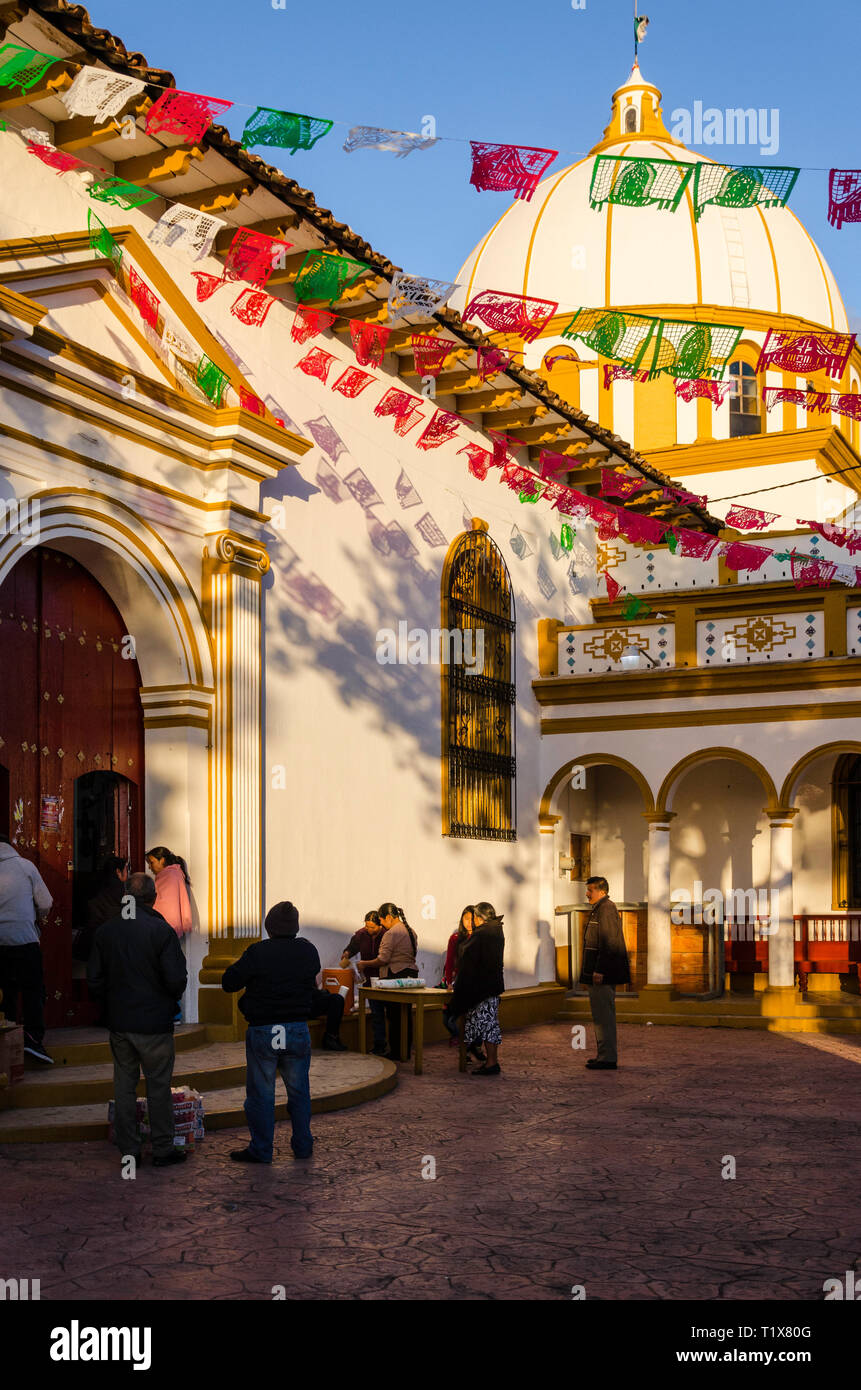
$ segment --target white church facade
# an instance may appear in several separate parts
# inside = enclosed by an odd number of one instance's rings
[[[236,1035],[235,1003],[220,991],[222,969],[257,935],[270,905],[290,897],[325,963],[333,964],[369,909],[396,900],[418,933],[420,971],[434,984],[463,905],[485,898],[505,914],[507,987],[568,984],[576,977],[578,910],[587,863],[628,907],[642,1012],[709,1019],[722,1001],[676,998],[721,993],[729,976],[738,1017],[830,1023],[840,1005],[805,1003],[796,984],[800,960],[852,1015],[861,965],[861,733],[861,585],[796,590],[790,563],[771,560],[757,573],[599,537],[578,519],[573,551],[560,544],[560,513],[519,500],[494,466],[502,456],[537,470],[542,449],[566,456],[570,485],[595,495],[605,467],[644,479],[640,513],[716,537],[724,512],[666,497],[671,478],[694,493],[743,494],[755,508],[780,495],[787,550],[836,558],[838,546],[793,522],[796,515],[851,525],[861,477],[857,420],[805,416],[791,403],[767,414],[745,386],[770,323],[846,330],[845,309],[822,255],[786,208],[675,213],[589,206],[590,163],[602,149],[680,151],[660,124],[659,95],[638,73],[615,95],[611,125],[586,162],[543,180],[530,203],[516,201],[464,266],[448,308],[391,316],[388,299],[397,269],[287,177],[213,127],[194,145],[144,129],[153,94],[174,80],[48,1],[7,7],[5,39],[58,58],[32,89],[2,91],[0,226],[0,636],[5,692],[0,708],[0,827],[40,868],[56,900],[43,937],[50,1026],[90,1022],[85,988],[72,967],[71,940],[87,876],[108,847],[136,861],[155,843],[184,855],[191,873],[194,914],[185,1015],[224,1037]],[[723,405],[676,399],[670,379],[605,382],[604,361],[581,344],[557,367],[544,364],[573,311],[560,312],[533,343],[483,332],[460,316],[476,292],[502,288],[568,305],[615,306],[744,326],[731,371],[741,384]],[[85,52],[87,62],[141,77],[132,141],[115,118],[70,118],[62,102]],[[268,285],[265,322],[239,314],[223,265],[239,228],[290,243]],[[764,890],[770,909],[739,944],[700,921],[672,922],[672,903],[699,885],[722,894]],[[354,259],[364,270],[313,318],[293,288],[309,251]],[[198,259],[150,235],[167,208],[177,203],[223,220],[209,251]],[[93,174],[47,164],[32,146],[69,153],[157,199],[143,204],[92,198]],[[449,356],[435,377],[414,364],[413,334],[450,339]],[[639,623],[605,595],[603,572],[652,609]],[[508,368],[486,374],[478,354],[492,345],[516,352]],[[861,358],[854,350],[840,390],[857,392]],[[571,265],[571,226],[586,249],[581,268]],[[453,632],[460,661],[439,661]]]

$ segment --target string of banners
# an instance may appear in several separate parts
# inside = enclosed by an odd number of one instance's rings
[[[705,561],[717,555],[731,572],[756,572],[770,559],[790,564],[795,588],[828,587],[834,581],[854,587],[861,586],[861,568],[799,553],[795,548],[782,552],[767,546],[732,540],[724,541],[712,535],[677,526],[668,527],[664,521],[618,507],[553,480],[555,475],[570,468],[569,459],[544,451],[539,475],[512,460],[502,464],[502,482],[519,494],[520,502],[535,504],[541,497],[564,515],[588,519],[595,525],[599,541],[621,537],[633,544],[656,546],[666,541],[671,554]],[[798,523],[809,526],[829,541],[845,547],[850,555],[861,549],[861,533],[800,518]],[[621,478],[612,469],[602,469],[602,495],[618,495],[621,487],[628,495],[649,485],[647,480]],[[745,508],[732,508],[725,525],[766,526],[777,516]],[[615,598],[620,587],[607,575],[609,597]],[[666,487],[665,494],[672,495],[678,490]]]
[[[720,405],[734,384],[719,380],[742,335],[742,326],[659,318],[614,310],[579,308],[562,332],[563,339],[579,339],[640,381],[666,373],[676,378],[676,394],[688,402],[700,396]],[[244,228],[236,231],[221,277],[197,272],[197,299],[202,302],[224,284],[241,278],[254,284],[255,296],[242,290],[231,311],[244,322],[261,327],[274,300],[265,294],[265,283],[276,267],[283,266],[290,242]],[[770,330],[756,370],[772,366],[800,374],[820,370],[839,377],[846,366],[856,335]],[[559,302],[486,289],[473,297],[464,311],[465,321],[476,320],[495,332],[518,335],[527,343],[535,340],[558,311]],[[91,199],[130,210],[159,196],[52,146],[43,132],[31,129],[21,132],[29,140],[28,151],[61,174],[74,169],[95,175],[87,190]],[[334,253],[314,250],[305,253],[293,286],[298,302],[333,303],[369,269],[363,262]],[[195,260],[208,254],[224,220],[177,203],[164,213],[148,234],[155,244],[178,245]],[[390,287],[388,314],[390,324],[411,310],[431,315],[445,303],[458,284],[397,272]],[[500,348],[482,351],[478,365],[482,381],[511,365],[514,355]],[[87,110],[94,108],[93,84],[116,76],[97,69],[82,70],[65,96],[83,79]],[[148,121],[155,111],[159,129],[172,118],[167,100],[190,95],[172,90],[165,91],[148,113]],[[441,356],[436,366],[426,343],[425,357],[417,362],[424,376],[438,372],[446,358]],[[546,353],[543,364],[550,370],[565,357],[565,348]],[[847,414],[855,414],[851,395],[842,395]],[[609,376],[605,365],[605,385],[623,373],[618,370]],[[117,78],[117,82],[141,82],[137,79]],[[112,90],[109,95],[115,106],[118,98]],[[809,408],[824,409],[813,400]]]
[[[195,271],[199,298],[207,299],[223,284],[246,280],[230,312],[249,325],[260,326],[274,301],[262,288],[272,271],[271,237],[241,228],[233,239],[221,277]],[[363,368],[382,366],[391,326],[350,320],[350,332],[357,365],[347,367],[330,382],[336,355],[315,345],[295,366],[347,398],[357,397],[378,378]],[[840,374],[855,335],[794,335],[782,332],[766,339],[762,352],[764,361],[792,361],[795,370],[829,367]],[[560,497],[577,500],[598,523],[609,514],[594,512],[595,501],[560,485],[555,476],[571,467],[566,456],[544,453],[539,476],[524,468],[519,489],[521,502],[536,502],[548,493],[556,506]],[[449,358],[472,351],[454,340],[414,332],[411,339],[417,373],[436,378]],[[336,294],[347,278],[361,273],[361,264],[326,252],[309,252],[308,274],[319,293]],[[395,431],[403,438],[426,417],[421,407],[427,398],[391,387],[374,410],[379,417],[391,417]],[[328,330],[339,316],[330,311],[299,302],[290,333],[295,343],[304,344]],[[183,377],[216,405],[221,404],[228,381],[226,374],[204,356]],[[677,368],[689,360],[681,346],[701,324],[672,324],[683,333],[664,333],[664,321],[649,320],[647,344],[654,334],[653,361],[662,343],[671,345],[673,356],[667,366]],[[437,409],[414,442],[425,451],[454,438],[462,419],[458,414]],[[159,299],[133,267],[128,267],[128,296],[152,331],[159,326]],[[630,497],[643,490],[654,492],[651,480],[602,471],[602,496]],[[667,529],[661,522],[625,511],[626,539],[657,545]],[[123,253],[103,223],[90,212],[90,243],[121,271]],[[509,459],[504,445],[490,452],[472,444],[465,447],[473,477],[485,478],[491,466],[502,466]],[[726,517],[726,525],[736,529],[765,529],[779,514],[734,506]],[[771,552],[742,544],[725,553],[742,568],[758,569]],[[485,379],[505,366],[505,354],[498,349],[478,347],[479,371]],[[708,498],[671,485],[662,485],[660,498],[705,508]],[[265,407],[258,397],[243,389],[240,402],[244,408],[263,415]],[[391,292],[399,309],[409,300],[409,288],[395,280]],[[823,576],[824,572],[801,568],[798,588]],[[724,386],[729,383],[681,380],[677,387]],[[329,285],[322,259],[341,263]],[[617,368],[607,364],[604,372],[637,375],[635,368]],[[438,282],[424,289],[431,299],[447,288]],[[693,554],[700,542],[688,540],[684,554]],[[540,485],[536,490],[530,481],[537,476]],[[641,361],[644,349],[640,344],[636,354]],[[667,539],[672,548],[674,531]],[[788,388],[768,388],[782,393]]]
[[[801,167],[732,165],[632,156],[601,155],[594,161],[589,200],[596,211],[609,204],[676,211],[686,190],[691,190],[696,221],[708,205],[741,210],[758,206],[785,206],[801,172]],[[516,200],[529,201],[560,150],[511,143],[469,140],[472,163],[469,183],[478,191],[511,192]],[[58,94],[70,116],[91,117],[95,122],[114,119],[151,84],[139,78],[83,64],[68,89]],[[247,149],[270,147],[295,155],[300,150],[310,150],[333,130],[334,119],[258,106],[246,121],[239,142]],[[170,133],[191,144],[199,141],[212,123],[235,105],[231,100],[165,88],[144,114],[147,134]],[[67,58],[8,41],[0,46],[0,87],[28,91],[38,86],[52,66],[69,63]],[[352,126],[342,147],[346,154],[369,149],[394,153],[398,158],[434,147],[440,140],[437,136],[364,125]],[[828,173],[828,221],[838,230],[847,222],[861,222],[861,169],[832,169]]]
[[[603,370],[644,381],[666,372],[676,378],[676,393],[688,401],[703,395],[719,405],[732,383],[713,379],[725,369],[742,333],[741,327],[657,318],[615,311],[578,309],[561,336],[578,339],[620,365]],[[263,287],[293,244],[249,229],[237,229],[220,277],[195,271],[197,299],[203,302],[225,283],[245,281],[230,311],[248,325],[261,327],[274,301]],[[770,329],[756,370],[772,366],[799,373],[821,370],[839,377],[846,366],[856,335],[796,333]],[[514,332],[532,342],[559,309],[555,301],[484,290],[468,304],[464,318],[476,318],[495,331]],[[53,147],[43,132],[28,130],[28,151],[57,172],[84,171],[95,176],[87,191],[92,199],[130,209],[160,196]],[[100,119],[118,114],[145,86],[142,80],[84,67],[64,96],[68,112]],[[362,262],[329,252],[307,251],[293,285],[301,308],[314,301],[333,302],[369,268]],[[227,102],[169,89],[147,112],[147,131],[163,130],[198,139]],[[153,242],[180,243],[194,260],[206,256],[225,220],[177,204],[169,208],[149,234]],[[457,285],[397,272],[389,294],[389,320],[416,309],[431,314],[444,303]],[[56,59],[15,45],[0,46],[0,85],[33,86]],[[416,368],[422,376],[437,376],[450,356],[469,352],[454,341],[414,333],[412,343]],[[815,410],[837,409],[858,419],[858,397],[838,393],[796,392],[791,388],[768,388],[767,408],[783,398]],[[380,364],[391,327],[350,323],[359,364]],[[508,177],[517,197],[532,197],[524,171],[537,180],[556,154],[543,149],[544,162],[500,163],[499,188]],[[128,268],[128,294],[147,326],[158,331],[159,299],[135,270]],[[229,378],[209,359],[201,356],[191,377],[195,388],[220,405]],[[254,143],[277,143],[286,129],[276,118],[291,115],[260,107],[245,128]],[[438,410],[417,441],[419,448],[433,448],[455,434],[460,416]],[[506,369],[513,357],[505,349],[478,348],[478,368],[482,381]],[[328,131],[310,118],[297,116],[290,149],[307,148]],[[122,254],[98,217],[91,224],[91,240],[121,268]],[[356,370],[333,388],[354,396],[367,384]],[[422,418],[413,406],[404,415],[399,406],[390,410],[401,428]],[[326,323],[318,309],[300,322],[300,333]],[[312,374],[322,370],[321,349],[311,353]],[[245,391],[246,408],[257,409],[257,398]],[[614,200],[616,184],[612,180],[606,201]],[[476,186],[484,186],[484,177],[473,172]],[[691,165],[686,174],[696,176],[700,166]],[[558,349],[549,366],[563,359]]]

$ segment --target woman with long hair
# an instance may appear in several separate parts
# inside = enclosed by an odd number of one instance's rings
[[[381,904],[378,913],[380,921],[386,930],[380,942],[377,956],[368,961],[359,961],[359,967],[364,973],[379,965],[381,978],[418,978],[416,963],[417,935],[408,923],[402,908],[391,902]],[[402,1007],[394,1003],[383,1005],[388,1019],[389,1049],[385,1055],[400,1059],[400,1027]],[[410,1054],[412,1043],[412,1018],[410,1009],[407,1016],[407,1059]]]
[[[459,968],[464,948],[471,936],[474,929],[474,906],[470,904],[463,909],[457,929],[453,932],[448,941],[445,962],[443,972],[443,982],[447,988],[452,988]]]
[[[491,903],[476,903],[474,910],[475,929],[463,952],[461,964],[454,986],[451,1009],[455,1017],[466,1016],[465,1031],[467,1045],[484,1042],[487,1055],[486,1063],[474,1069],[471,1074],[483,1076],[499,1075],[498,1050],[502,1037],[498,1015],[499,997],[504,991],[503,963],[504,949],[503,917],[498,915]]]
[[[342,953],[340,965],[345,969],[357,953],[360,960],[359,969],[366,969],[366,983],[380,976],[380,966],[371,963],[377,958],[382,935],[385,931],[377,911],[372,909],[365,914],[363,927],[355,932]],[[387,1050],[386,1037],[386,1021],[384,1007],[379,1001],[372,1001],[370,1007],[373,1041],[372,1053],[385,1056]],[[359,1026],[364,1027],[364,1020],[360,1015]]]
[[[190,882],[186,861],[163,846],[157,846],[146,853],[146,861],[154,877],[156,886],[156,899],[154,907],[170,924],[179,937],[187,935],[192,930],[192,916],[189,894]]]
[[[443,982],[446,988],[452,989],[458,973],[465,948],[474,932],[474,905],[470,904],[463,909],[457,930],[449,938],[443,975]],[[443,1022],[451,1036],[449,1045],[454,1045],[458,1037],[458,1027],[457,1020],[451,1011],[451,1000],[443,1009]],[[472,1043],[466,1050],[482,1065],[486,1060],[486,1056],[481,1049],[480,1043]]]

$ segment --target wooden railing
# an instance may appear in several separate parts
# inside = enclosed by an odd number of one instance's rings
[[[817,973],[861,976],[861,911],[840,913],[794,914],[794,960],[802,995],[807,993],[809,974]],[[729,919],[724,922],[724,944],[727,971],[744,974],[768,971],[768,917],[736,922]]]

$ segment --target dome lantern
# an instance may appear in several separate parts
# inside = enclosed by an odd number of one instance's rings
[[[613,93],[611,117],[600,142],[593,147],[589,154],[600,153],[613,144],[635,140],[658,140],[675,145],[682,144],[672,138],[663,123],[661,105],[662,94],[658,88],[644,79],[636,60],[627,81]]]

